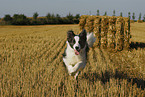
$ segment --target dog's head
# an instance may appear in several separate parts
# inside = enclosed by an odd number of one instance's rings
[[[75,35],[73,31],[71,30],[67,32],[67,40],[71,48],[74,49],[76,55],[79,55],[82,48],[83,49],[85,47],[87,38],[86,37],[86,32],[84,29],[79,35]]]

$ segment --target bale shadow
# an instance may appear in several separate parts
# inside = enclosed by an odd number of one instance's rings
[[[136,49],[137,50],[139,48],[145,48],[145,43],[139,42],[131,42],[130,47],[130,49]]]
[[[143,91],[145,88],[145,80],[137,78],[132,78],[130,77],[126,74],[117,70],[116,69],[115,73],[113,73],[109,71],[105,71],[104,73],[102,72],[100,76],[99,74],[95,72],[85,73],[82,75],[82,78],[87,80],[92,83],[96,82],[97,80],[101,80],[102,83],[105,84],[110,81],[111,78],[120,79],[118,80],[123,79],[125,79],[130,83],[133,85],[136,84],[139,89],[140,87]]]

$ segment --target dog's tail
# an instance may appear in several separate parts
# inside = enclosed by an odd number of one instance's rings
[[[92,31],[91,33],[87,33],[87,42],[89,47],[93,47],[93,45],[96,40],[95,36],[94,38],[94,33]]]

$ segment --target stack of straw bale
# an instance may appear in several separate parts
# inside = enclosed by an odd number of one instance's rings
[[[93,31],[95,35],[96,39],[96,41],[94,45],[99,47],[100,45],[101,35],[100,37],[101,31],[101,17],[97,16],[94,18],[94,25],[93,25],[94,27]]]
[[[114,48],[118,51],[123,50],[124,40],[124,22],[123,17],[117,17],[116,24],[116,36],[115,34],[116,40],[115,38],[116,42],[116,48]]]
[[[106,49],[107,47],[107,34],[108,30],[109,18],[107,16],[103,16],[105,17],[102,17],[101,24],[101,35],[100,33],[101,37],[101,48],[102,48]]]
[[[94,23],[94,20],[95,16],[89,16],[88,18],[87,16],[85,27],[86,31],[90,33],[93,32],[94,26],[93,27]]]
[[[125,22],[124,27],[124,49],[129,49],[130,43],[130,36],[131,38],[130,33],[130,19],[126,17],[124,19]]]
[[[108,42],[107,48],[111,49],[109,50],[114,50],[115,48],[115,41],[116,27],[116,17],[112,16],[114,17],[109,17],[109,24],[107,38],[107,44]]]
[[[89,15],[82,15],[79,20],[79,23],[80,31],[83,31],[81,30],[85,28],[86,20],[88,16]]]
[[[102,47],[100,48],[105,48],[105,49],[107,48],[111,50],[115,50],[119,51],[124,49],[128,49],[129,48],[131,35],[130,34],[130,19],[126,17],[127,18],[123,17],[119,17],[111,16],[113,17],[105,16],[94,16],[85,15],[81,16],[79,24],[80,30],[81,31],[83,30],[81,29],[86,29],[87,32],[94,32],[96,39],[96,41],[94,45],[97,46]]]

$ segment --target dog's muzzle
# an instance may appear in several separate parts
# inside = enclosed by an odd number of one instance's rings
[[[76,55],[79,55],[80,53],[80,49],[77,45],[74,50]]]

